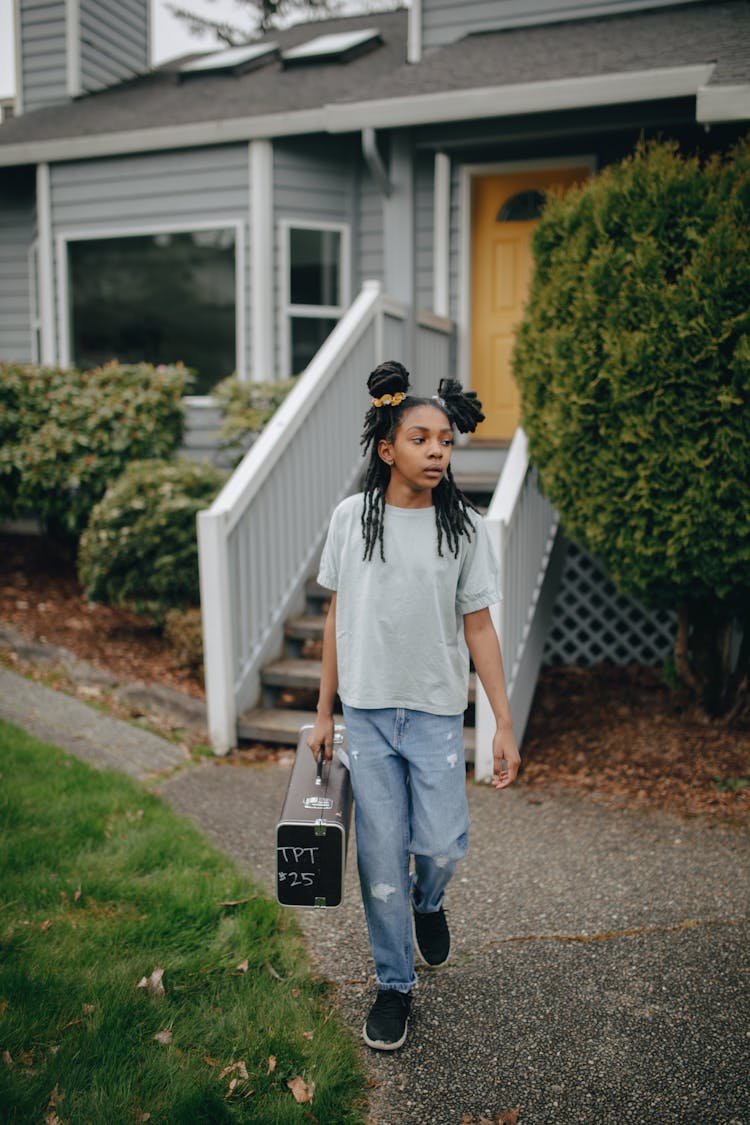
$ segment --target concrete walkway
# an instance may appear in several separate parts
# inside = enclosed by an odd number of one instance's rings
[[[462,1120],[518,1109],[520,1125],[629,1125],[749,1125],[750,1113],[750,833],[697,820],[683,821],[665,814],[629,813],[565,793],[530,798],[521,788],[500,794],[472,785],[469,795],[473,826],[470,852],[454,881],[446,904],[454,939],[451,963],[442,970],[421,973],[406,1046],[392,1055],[362,1050],[371,1078],[371,1125],[457,1125]],[[289,762],[240,767],[212,761],[177,772],[161,782],[163,796],[271,891],[274,829],[288,780]],[[176,764],[181,752],[162,740],[0,669],[0,715],[92,762],[142,777]],[[374,987],[352,849],[345,905],[340,910],[297,913],[320,971],[337,983],[342,1016],[358,1036]]]

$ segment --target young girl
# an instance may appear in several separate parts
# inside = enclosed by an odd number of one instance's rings
[[[443,908],[443,894],[467,846],[469,826],[463,744],[463,714],[467,704],[470,655],[496,717],[493,786],[502,790],[515,779],[521,761],[513,734],[499,646],[488,607],[500,600],[497,565],[482,519],[454,483],[450,467],[454,427],[471,433],[483,417],[476,395],[445,379],[433,399],[410,397],[408,372],[393,360],[377,367],[367,380],[371,399],[361,443],[371,455],[363,492],[345,499],[334,511],[321,561],[318,582],[334,592],[325,624],[317,720],[308,740],[311,751],[332,757],[334,700],[338,691],[343,706],[355,810],[360,883],[379,989],[362,1031],[367,1045],[391,1051],[404,1044],[415,976],[412,912],[418,950],[428,966],[437,967],[448,959],[450,936]]]

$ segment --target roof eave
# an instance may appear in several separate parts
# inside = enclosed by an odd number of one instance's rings
[[[24,142],[0,146],[0,166],[76,160],[154,151],[213,145],[326,131],[324,107],[314,109],[166,126]]]
[[[689,66],[483,87],[472,89],[331,105],[326,108],[326,129],[332,133],[352,131],[364,128],[403,127],[443,122],[602,106],[696,95],[709,81],[714,69],[714,63]]]
[[[542,81],[338,104],[304,110],[74,137],[65,137],[0,146],[0,166],[73,160],[264,139],[297,134],[357,132],[367,128],[395,128],[446,122],[613,105],[692,96],[696,97],[696,119],[701,123],[750,119],[750,85],[708,87],[715,63]]]

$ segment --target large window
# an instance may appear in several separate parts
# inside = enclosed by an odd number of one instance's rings
[[[180,361],[198,373],[190,393],[208,394],[216,382],[236,370],[236,320],[237,312],[235,227],[68,241],[71,361],[84,370],[116,357],[121,362],[170,363]]]
[[[289,224],[286,228],[287,291],[286,322],[288,358],[287,368],[288,374],[295,375],[303,371],[338,321],[349,299],[348,272],[348,229],[342,226],[314,226]]]

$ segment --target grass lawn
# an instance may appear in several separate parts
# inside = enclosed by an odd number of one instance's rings
[[[42,1121],[55,1125],[143,1122],[194,1125],[241,1121],[285,1125],[312,1121],[340,1125],[364,1121],[364,1079],[354,1043],[333,1012],[328,986],[313,976],[294,921],[195,830],[126,776],[95,770],[0,720],[0,1117],[4,1123]]]

